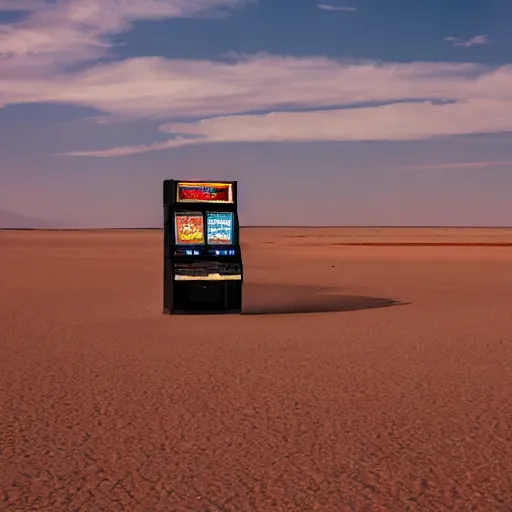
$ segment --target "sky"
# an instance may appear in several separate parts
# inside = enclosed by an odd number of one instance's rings
[[[59,227],[158,227],[162,225],[162,181],[166,178],[239,181],[240,219],[243,225],[407,225],[512,226],[512,0],[321,0],[0,0],[0,214],[9,219],[19,216]]]

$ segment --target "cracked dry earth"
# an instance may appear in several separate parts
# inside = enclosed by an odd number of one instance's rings
[[[246,275],[245,316],[173,317],[161,315],[161,234],[157,232],[0,232],[0,511],[33,511],[299,512],[390,511],[512,511],[512,248],[342,247],[335,232],[325,239],[306,234],[285,236],[279,231],[246,230],[243,234]]]

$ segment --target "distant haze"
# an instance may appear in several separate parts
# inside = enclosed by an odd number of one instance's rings
[[[49,228],[53,227],[51,223],[40,219],[36,219],[4,210],[0,209],[0,229],[42,229]]]

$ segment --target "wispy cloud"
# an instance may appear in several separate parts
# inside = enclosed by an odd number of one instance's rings
[[[457,37],[449,36],[442,39],[447,42],[451,42],[454,46],[461,47],[469,47],[485,45],[490,44],[490,41],[487,35],[478,35],[466,40]]]
[[[8,25],[0,25],[0,57],[9,58],[16,58],[30,57],[32,63],[36,57],[46,58],[50,57],[53,62],[65,62],[91,59],[103,56],[109,45],[108,36],[127,31],[134,20],[152,20],[176,17],[186,17],[210,12],[218,8],[233,7],[244,0],[61,0],[18,0],[19,10],[30,12],[29,16],[21,22]],[[14,0],[0,0],[0,11],[11,10],[15,5]]]
[[[322,10],[327,11],[352,12],[356,12],[358,8],[351,6],[338,6],[330,4],[320,3],[321,4],[317,4],[317,7]]]
[[[148,146],[123,147],[89,152],[74,152],[69,154],[82,156],[86,155],[102,157],[133,154],[197,144],[229,142],[300,142],[323,141],[386,141],[419,140],[440,137],[512,128],[512,122],[505,117],[512,115],[512,108],[504,102],[497,102],[490,100],[479,100],[468,103],[442,104],[423,103],[397,104],[366,108],[343,109],[309,112],[278,112],[256,115],[237,115],[212,118],[190,123],[169,123],[161,128],[174,136],[167,141],[155,143]],[[482,122],[480,115],[485,112],[489,117]],[[500,118],[501,122],[496,123],[493,119]]]
[[[0,80],[0,103],[23,103],[50,102],[93,107],[120,117],[166,119],[234,114],[260,110],[278,110],[284,106],[314,108],[419,98],[455,99],[470,95],[488,95],[487,82],[498,88],[493,94],[508,93],[508,77],[512,70],[504,69],[496,74],[480,75],[486,69],[469,64],[417,63],[407,64],[363,62],[349,63],[323,58],[298,58],[258,55],[240,57],[230,63],[194,60],[169,60],[158,57],[137,58],[99,64],[75,73],[53,72],[47,76],[27,76],[23,74],[5,73]],[[467,80],[467,74],[481,73],[475,78]]]
[[[137,153],[201,143],[263,141],[307,141],[416,140],[444,136],[511,131],[512,125],[512,66],[503,66],[495,69],[469,64],[431,63],[347,63],[321,58],[296,59],[261,55],[242,58],[232,63],[201,61],[170,61],[163,59],[136,59],[114,64],[103,65],[74,76],[72,82],[46,84],[42,82],[35,88],[18,83],[12,94],[32,96],[32,101],[65,97],[68,103],[91,106],[121,117],[172,120],[162,125],[161,130],[169,135],[169,141],[131,148],[119,148],[92,154],[98,156]],[[172,122],[189,117],[190,122]]]
[[[512,168],[512,161],[472,161],[470,162],[451,162],[427,164],[414,164],[403,166],[403,169],[414,170],[454,170],[496,168]]]

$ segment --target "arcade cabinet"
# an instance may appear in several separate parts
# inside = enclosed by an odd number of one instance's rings
[[[163,184],[164,208],[164,314],[193,313],[242,313],[243,266],[239,238],[239,223],[237,207],[237,182],[189,182],[173,180],[165,180]]]

